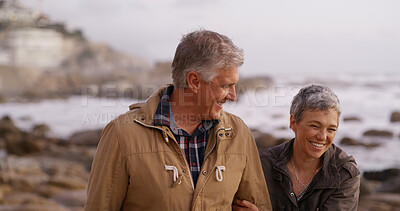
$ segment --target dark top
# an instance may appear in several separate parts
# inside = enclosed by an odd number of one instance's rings
[[[338,147],[332,144],[326,152],[322,156],[323,161],[322,166],[309,185],[300,199],[294,194],[292,182],[289,171],[285,165],[291,156],[293,147],[294,139],[292,140],[271,148],[260,151],[260,156],[264,174],[267,183],[273,210],[317,210],[348,211],[357,210],[359,197],[360,173],[353,157],[348,155]]]

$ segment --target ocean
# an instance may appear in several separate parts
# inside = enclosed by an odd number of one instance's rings
[[[277,74],[273,76],[275,83],[272,87],[262,87],[256,92],[248,92],[243,95],[235,102],[226,103],[223,109],[242,118],[249,127],[271,134],[278,138],[291,138],[295,135],[289,129],[289,109],[292,98],[303,85],[315,83],[328,85],[338,96],[341,103],[342,113],[336,137],[334,143],[355,157],[361,171],[383,170],[389,168],[400,168],[400,122],[390,123],[390,116],[393,111],[400,111],[400,73],[377,73],[373,74],[311,74],[304,76],[289,74]],[[30,130],[35,124],[47,124],[51,129],[50,135],[55,137],[68,138],[72,133],[83,130],[103,128],[106,124],[119,115],[127,111],[130,104],[137,102],[137,100],[124,98],[100,98],[89,96],[72,96],[67,99],[43,100],[39,102],[21,103],[12,102],[0,104],[0,117],[7,115],[11,117],[17,126],[25,130]],[[367,148],[360,146],[346,146],[340,144],[340,140],[345,137],[353,138],[365,143],[380,143],[377,148]],[[393,131],[394,137],[369,137],[363,136],[364,132],[372,129]],[[343,121],[343,118],[355,117],[360,121]]]

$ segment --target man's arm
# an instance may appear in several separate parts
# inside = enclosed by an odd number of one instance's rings
[[[87,192],[87,197],[85,205],[85,211],[114,210],[120,210],[124,199],[128,184],[128,179],[123,152],[121,150],[118,128],[115,120],[106,126],[102,133],[101,139],[94,157],[90,174]]]
[[[235,199],[241,200],[245,200],[255,204],[258,209],[262,211],[272,210],[272,208],[266,183],[262,169],[260,160],[258,150],[252,135],[250,131],[246,128],[247,133],[246,136],[249,140],[244,141],[246,152],[247,159],[246,162],[246,166],[243,172],[242,179],[239,185],[239,188],[236,194]]]

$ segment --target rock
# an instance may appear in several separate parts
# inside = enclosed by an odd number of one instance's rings
[[[372,136],[387,137],[393,137],[393,132],[384,130],[369,130],[363,133],[364,136]]]
[[[4,184],[8,184],[12,186],[14,190],[26,191],[30,191],[34,190],[41,185],[48,182],[49,176],[42,171],[40,166],[38,162],[32,158],[26,157],[28,158],[11,156],[8,159],[8,164],[7,169],[0,171],[0,183]]]
[[[49,184],[54,186],[69,189],[86,189],[86,181],[78,177],[74,177],[62,175],[57,175],[55,176],[54,176],[50,179]]]
[[[257,130],[251,130],[252,133],[256,143],[258,150],[261,150],[269,148],[280,144],[288,140],[284,139],[277,139],[273,136],[270,134],[261,132]]]
[[[353,116],[346,116],[348,117],[344,117],[343,120],[344,122],[348,122],[352,121],[361,122],[361,119],[359,117]]]
[[[71,209],[69,209],[57,204],[51,205],[45,204],[18,204],[14,205],[0,205],[0,210],[5,211],[71,211]],[[73,211],[79,211],[74,209]]]
[[[375,193],[363,198],[360,201],[358,210],[363,211],[395,211],[400,210],[400,194],[377,193],[376,193]]]
[[[7,151],[10,154],[22,155],[26,154],[39,152],[43,151],[46,146],[46,141],[31,134],[20,130],[16,127],[10,117],[6,116],[0,120],[0,137],[5,143]]]
[[[35,190],[35,194],[36,193],[41,196],[46,198],[50,198],[64,191],[65,191],[65,189],[60,187],[53,186],[51,185],[45,184],[40,186]]]
[[[33,157],[28,156],[26,157],[9,156],[8,159],[8,171],[17,173],[18,174],[22,174],[26,175],[37,174],[43,173],[42,170],[40,163]]]
[[[39,157],[41,158],[37,158],[37,160],[40,164],[44,172],[51,176],[57,176],[59,175],[64,176],[75,177],[79,178],[83,180],[87,180],[89,175],[89,171],[85,168],[84,164],[73,161],[73,159],[69,160],[60,158],[48,157]]]
[[[389,180],[390,179],[400,177],[400,169],[395,168],[392,168],[381,171],[367,171],[363,173],[363,175],[366,179],[370,180],[385,181]]]
[[[276,130],[280,130],[285,131],[289,129],[287,126],[279,126],[281,127],[277,127]]]
[[[69,143],[81,146],[97,146],[98,143],[101,137],[101,134],[102,130],[100,129],[96,130],[88,130],[74,133],[70,138],[70,139]]]
[[[382,184],[375,190],[378,192],[396,193],[400,194],[400,175],[397,176],[397,177],[389,179],[389,180],[382,182]]]
[[[370,199],[368,196],[368,199],[361,199],[359,203],[358,210],[361,211],[393,211],[393,207],[388,204],[384,202],[376,201],[378,200]]]
[[[96,147],[79,146],[73,145],[61,146],[63,145],[51,145],[51,151],[46,152],[46,156],[52,157],[53,159],[62,160],[75,163],[76,164],[83,165],[83,167],[87,169],[85,170],[90,170],[93,158],[96,151]],[[64,164],[59,164],[62,165],[66,165]],[[51,165],[49,166],[53,166],[55,165]]]
[[[391,122],[400,122],[400,112],[396,111],[394,112],[392,112],[390,119]]]
[[[20,117],[19,120],[24,121],[33,121],[32,117],[27,115]]]
[[[58,205],[58,204],[54,202],[43,197],[37,195],[33,193],[21,192],[15,192],[13,193],[7,194],[4,198],[4,204],[7,205],[12,205],[31,204],[51,205]]]
[[[0,121],[0,137],[2,137],[6,139],[8,139],[11,133],[11,136],[17,136],[18,138],[14,138],[14,139],[18,139],[19,137],[21,133],[21,132],[15,125],[12,119],[8,116],[4,116]]]
[[[260,77],[240,78],[236,86],[236,91],[237,95],[240,95],[245,93],[249,91],[255,91],[253,92],[264,91],[270,89],[274,84],[274,82],[272,78],[267,76],[260,76]]]
[[[33,136],[43,137],[47,136],[46,135],[50,130],[49,126],[48,126],[45,124],[39,124],[34,126],[31,132]]]
[[[68,207],[83,207],[86,199],[86,190],[80,190],[76,191],[64,191],[52,197],[53,200]]]
[[[285,117],[285,115],[283,114],[274,113],[276,114],[272,114],[271,117],[275,119],[280,119]]]
[[[49,176],[45,174],[34,174],[26,175],[11,173],[12,174],[8,174],[8,183],[12,186],[14,190],[25,191],[30,192],[36,189],[47,182],[48,182],[49,178]]]
[[[361,177],[360,184],[360,198],[364,197],[372,193],[372,189],[368,181],[363,177]]]
[[[0,204],[2,204],[4,199],[4,196],[8,193],[12,191],[12,187],[9,185],[0,185]]]
[[[24,155],[34,153],[42,152],[45,150],[46,146],[47,140],[40,137],[33,136],[32,134],[23,132],[21,136],[16,134],[14,135],[16,136],[10,136],[14,138],[12,138],[8,137],[6,141],[7,147],[7,152],[11,154],[20,155]]]
[[[363,143],[355,139],[350,138],[348,137],[344,137],[340,142],[340,144],[350,146],[362,146],[368,148],[374,148],[380,146],[380,144],[378,143]]]
[[[343,138],[340,142],[340,144],[345,145],[360,145],[361,143],[357,140],[350,138],[347,137]]]

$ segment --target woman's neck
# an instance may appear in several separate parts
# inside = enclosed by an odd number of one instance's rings
[[[321,165],[321,162],[322,158],[314,158],[307,156],[307,154],[301,149],[296,145],[296,141],[294,142],[292,154],[290,159],[292,159],[295,166],[298,170],[300,172],[313,172],[318,171]]]

